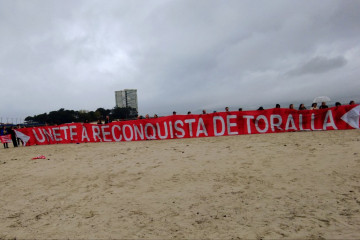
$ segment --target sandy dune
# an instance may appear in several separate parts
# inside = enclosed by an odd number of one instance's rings
[[[0,149],[0,238],[75,239],[125,239],[163,239],[176,238],[197,239],[201,238],[220,239],[244,238],[249,239],[272,239],[276,238],[297,239],[309,238],[350,239],[360,239],[360,131],[356,130],[347,131],[305,132],[191,139],[135,142],[55,145]],[[37,155],[45,155],[47,159],[30,160]]]

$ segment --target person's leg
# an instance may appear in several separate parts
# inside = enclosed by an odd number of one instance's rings
[[[16,138],[14,138],[12,139],[13,143],[13,146],[15,147],[19,146],[17,144]]]

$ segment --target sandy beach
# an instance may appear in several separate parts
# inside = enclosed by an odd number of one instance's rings
[[[172,140],[111,143],[93,143],[38,146],[12,148],[0,150],[0,239],[140,239],[235,239],[239,238],[252,239],[360,239],[360,130],[344,130],[320,132],[304,132]],[[30,160],[39,155],[45,155],[46,159]]]

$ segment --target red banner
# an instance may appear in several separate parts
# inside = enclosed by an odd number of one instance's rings
[[[5,135],[0,136],[0,139],[1,143],[12,143],[11,135],[9,134]]]
[[[249,134],[276,133],[281,132],[304,131],[331,130],[358,129],[359,125],[360,105],[349,105],[318,110],[303,110],[301,111],[289,109],[274,109],[251,111],[222,112],[209,114],[191,115],[174,115],[152,119],[147,119],[128,121],[114,122],[104,125],[75,123],[56,126],[39,127],[16,129],[17,137],[21,138],[26,145],[37,145],[67,143],[100,142],[138,141],[143,140],[177,139],[186,138],[222,136]]]

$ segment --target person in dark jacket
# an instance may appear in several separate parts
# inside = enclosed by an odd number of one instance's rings
[[[16,136],[15,130],[14,132],[15,127],[11,127],[10,133],[11,135],[11,137],[14,147],[18,147]]]
[[[306,110],[306,108],[304,104],[300,104],[298,111],[299,110]]]
[[[322,102],[321,107],[320,105],[319,109],[327,109],[328,107],[326,104],[326,102]]]
[[[111,121],[109,116],[106,116],[105,120],[105,124],[111,123],[112,121],[112,119]]]

